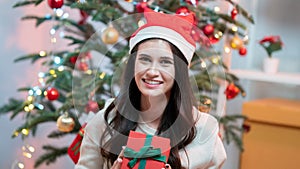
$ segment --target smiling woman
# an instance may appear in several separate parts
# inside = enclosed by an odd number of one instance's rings
[[[124,72],[120,91],[118,95],[115,99],[108,100],[106,105],[87,125],[80,152],[80,158],[75,168],[78,169],[91,169],[108,168],[117,169],[121,167],[123,160],[123,153],[122,146],[126,145],[130,131],[134,131],[146,134],[152,136],[157,136],[164,137],[170,140],[171,147],[169,156],[166,161],[166,168],[180,169],[185,168],[197,169],[220,168],[226,159],[226,156],[222,142],[218,135],[218,123],[215,118],[207,114],[199,112],[196,108],[197,107],[189,79],[188,68],[195,50],[195,43],[191,36],[193,16],[189,15],[185,16],[180,16],[163,14],[146,9],[144,14],[147,21],[145,25],[139,28],[130,38],[130,56],[127,62]],[[162,166],[155,166],[160,169]]]

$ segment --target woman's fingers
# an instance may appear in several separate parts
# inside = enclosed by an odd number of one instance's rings
[[[110,168],[113,169],[120,169],[122,164],[122,159],[118,157],[116,161],[114,162],[112,167]]]
[[[171,166],[169,164],[165,164],[165,167],[161,169],[171,169]]]
[[[124,153],[125,146],[122,146],[122,149],[116,161],[114,162],[112,167],[110,168],[113,169],[120,169],[122,164]]]

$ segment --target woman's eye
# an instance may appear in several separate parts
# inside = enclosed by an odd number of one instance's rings
[[[169,60],[162,60],[161,63],[165,65],[173,64],[173,62]]]
[[[146,62],[152,62],[150,61],[152,60],[147,57],[140,57],[139,60]]]

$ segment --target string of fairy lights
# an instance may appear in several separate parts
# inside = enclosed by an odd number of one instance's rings
[[[38,85],[34,86],[28,90],[28,94],[23,108],[25,112],[30,113],[35,110],[44,110],[44,105],[39,102],[46,96],[50,100],[56,100],[59,94],[57,90],[51,90],[51,87],[46,87],[46,82],[47,74],[53,77],[57,77],[57,72],[62,72],[66,68],[62,65],[62,58],[58,56],[53,56],[52,52],[48,52],[43,49],[38,53],[39,57],[46,57],[51,54],[51,59],[54,63],[52,68],[47,72],[38,72]],[[26,159],[32,159],[36,150],[34,146],[27,143],[25,143],[21,148],[22,159],[19,158],[15,160],[11,166],[11,169],[26,169]],[[49,14],[45,15],[45,19],[57,17],[63,19],[69,17],[69,13],[65,12],[63,8],[53,8],[53,14]],[[50,41],[54,49],[54,46],[58,41],[56,34],[57,34],[59,27],[54,26],[49,30],[50,37]],[[27,137],[30,133],[29,129],[23,128],[20,132],[16,130],[13,134],[14,138],[15,137],[22,133],[22,137]],[[59,38],[63,38],[65,32],[61,31],[59,33]]]

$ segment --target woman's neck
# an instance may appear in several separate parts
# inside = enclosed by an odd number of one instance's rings
[[[152,128],[157,129],[162,115],[168,102],[169,98],[168,98],[164,95],[162,96],[157,96],[153,97],[141,96],[141,108],[140,121],[144,123],[145,123]]]

